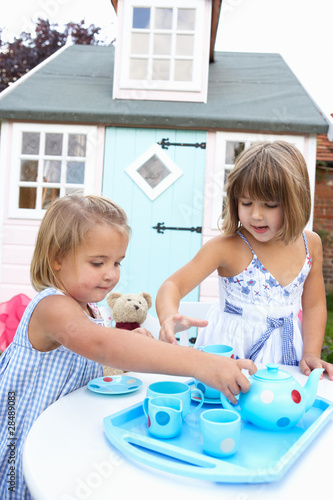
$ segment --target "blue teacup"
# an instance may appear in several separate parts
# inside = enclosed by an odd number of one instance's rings
[[[241,421],[240,416],[236,411],[221,409],[212,409],[201,412],[200,419],[200,429],[204,451],[208,454],[217,457],[226,457],[231,455],[237,451],[240,442],[241,428]]]
[[[168,396],[177,398],[181,400],[183,405],[183,417],[184,419],[187,415],[196,411],[201,407],[204,401],[204,397],[202,392],[196,388],[191,388],[186,384],[181,382],[173,381],[161,381],[150,384],[147,390],[147,396],[150,398],[160,396]],[[200,397],[200,402],[193,408],[191,408],[191,404],[192,396],[195,396],[196,400]]]
[[[166,396],[163,396],[150,398],[146,397],[143,404],[144,412],[148,420],[148,429],[151,434],[159,438],[171,438],[176,436],[181,432],[183,417],[182,413],[183,407],[182,401],[180,399]]]
[[[234,357],[234,352],[232,347],[227,345],[221,344],[214,344],[201,347],[197,348],[205,352],[227,357],[232,358]],[[196,379],[195,380],[195,384],[197,389],[201,390],[205,398],[210,399],[220,399],[220,395],[221,393],[217,390],[211,387]]]

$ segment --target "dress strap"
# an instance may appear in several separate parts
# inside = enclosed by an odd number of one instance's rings
[[[248,246],[251,250],[254,256],[255,254],[255,253],[251,246],[244,235],[238,230],[237,233],[244,241]],[[304,230],[302,233],[305,246],[307,255],[309,255],[309,252],[307,239]]]
[[[255,253],[252,248],[251,246],[244,235],[238,230],[237,233],[244,241],[247,244],[251,251],[254,256],[255,254]]]
[[[307,239],[304,230],[302,233],[305,245],[307,255],[309,255],[309,252]]]

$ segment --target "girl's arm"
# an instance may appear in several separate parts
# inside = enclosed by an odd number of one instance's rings
[[[241,391],[246,392],[250,386],[248,379],[242,374],[241,369],[248,369],[253,374],[257,369],[251,360],[233,360],[228,358],[205,353],[190,347],[176,346],[143,336],[136,332],[131,332],[114,328],[107,328],[96,325],[89,320],[75,300],[68,296],[48,296],[38,304],[32,317],[34,321],[29,327],[29,337],[35,348],[38,343],[38,338],[32,330],[37,328],[39,332],[39,342],[41,346],[43,334],[45,339],[45,345],[53,343],[55,347],[61,344],[73,351],[87,358],[105,365],[132,371],[194,377],[224,393],[232,402],[236,402],[235,396]]]
[[[203,245],[194,258],[171,276],[163,283],[158,291],[156,298],[156,309],[161,326],[160,336],[160,340],[176,344],[175,333],[192,327],[202,327],[207,326],[207,321],[192,318],[180,315],[178,311],[180,300],[201,283],[206,278],[217,269],[221,266],[224,254],[223,249],[226,237],[220,236],[213,238]]]
[[[324,368],[328,374],[330,379],[333,380],[333,365],[325,362],[321,360],[321,351],[323,343],[327,318],[326,297],[322,269],[323,256],[321,239],[315,232],[305,232],[308,240],[310,254],[312,259],[312,266],[308,276],[304,284],[304,289],[302,297],[302,321],[303,343],[303,355],[299,365],[303,373],[307,375],[315,368]]]

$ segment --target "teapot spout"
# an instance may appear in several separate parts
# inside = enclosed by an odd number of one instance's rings
[[[305,385],[303,389],[305,393],[306,407],[306,411],[308,411],[312,406],[314,402],[316,397],[319,380],[324,370],[324,369],[320,368],[316,368],[311,372]]]

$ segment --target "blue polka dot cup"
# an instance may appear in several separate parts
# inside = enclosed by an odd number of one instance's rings
[[[183,406],[181,399],[165,396],[161,397],[145,398],[143,405],[144,412],[148,421],[148,431],[156,437],[165,439],[174,437],[181,433],[183,418],[182,414]]]
[[[235,453],[239,447],[241,434],[241,420],[239,415],[236,411],[221,409],[211,409],[202,412],[200,416],[200,431],[202,440],[202,444],[204,452],[212,456],[220,458],[227,457]]]
[[[203,405],[204,399],[203,393],[199,389],[195,388],[191,388],[186,384],[181,382],[173,381],[160,381],[149,385],[147,392],[147,397],[151,398],[159,396],[168,396],[177,398],[181,400],[183,405],[182,413],[184,419],[187,415],[196,411]],[[191,404],[192,398],[199,403],[193,407]]]
[[[232,347],[227,345],[221,344],[212,344],[214,345],[209,345],[202,347],[198,347],[198,349],[208,353],[212,353],[217,355],[224,356],[231,358],[235,357],[234,356],[234,352]],[[217,390],[207,385],[200,381],[195,379],[195,384],[197,389],[201,390],[207,400],[213,399],[220,399],[220,395],[221,393]]]

